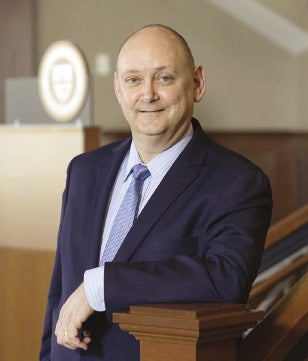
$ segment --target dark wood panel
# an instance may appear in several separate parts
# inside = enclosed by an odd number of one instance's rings
[[[274,206],[272,223],[279,221],[308,202],[308,191],[306,186],[308,179],[308,134],[282,133],[210,133],[211,137],[220,143],[242,154],[262,168],[269,178],[272,186]]]

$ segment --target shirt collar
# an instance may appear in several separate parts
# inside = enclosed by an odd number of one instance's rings
[[[186,134],[176,143],[171,147],[167,149],[163,152],[159,154],[146,165],[151,173],[153,175],[157,166],[157,163],[162,161],[163,159],[174,158],[173,161],[176,159],[192,138],[193,132],[193,128],[191,124]],[[131,173],[133,167],[137,164],[143,164],[139,156],[137,149],[135,144],[133,139],[126,159],[126,166],[124,165],[125,169],[123,181],[126,181]]]

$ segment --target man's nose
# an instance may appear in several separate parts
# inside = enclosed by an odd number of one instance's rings
[[[144,84],[142,96],[142,100],[145,102],[151,102],[158,99],[158,97],[155,85],[153,81],[146,81]]]

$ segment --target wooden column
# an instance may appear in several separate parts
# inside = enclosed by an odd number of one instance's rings
[[[120,328],[135,336],[140,342],[140,361],[208,361],[212,360],[219,361],[236,361],[237,355],[237,341],[241,334],[255,325],[257,321],[263,319],[263,311],[248,310],[245,305],[238,304],[187,303],[183,304],[161,304],[137,306],[131,306],[128,313],[115,313],[112,320],[119,324]]]

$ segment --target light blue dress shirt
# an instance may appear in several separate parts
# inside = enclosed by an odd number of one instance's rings
[[[187,134],[179,141],[174,145],[158,155],[147,164],[146,164],[151,174],[144,182],[142,190],[142,194],[138,212],[138,216],[164,177],[173,164],[192,138],[193,130],[191,126]],[[110,200],[102,237],[102,243],[100,257],[101,258],[112,227],[113,222],[123,198],[132,180],[132,174],[129,174],[133,166],[142,162],[134,143],[132,141],[130,149],[123,161],[118,173],[113,189]],[[96,311],[105,311],[104,292],[104,266],[100,266],[86,271],[84,275],[84,284],[87,298],[90,305]]]

